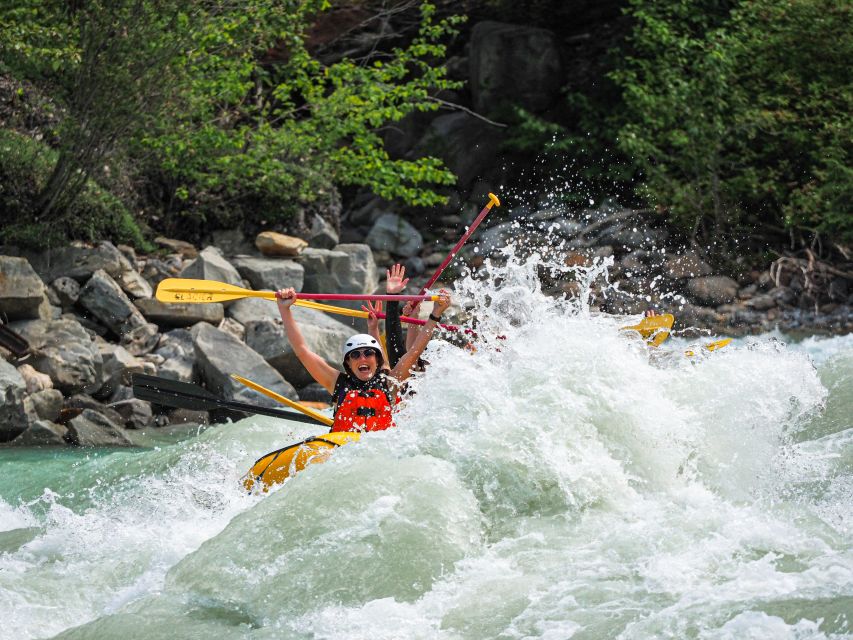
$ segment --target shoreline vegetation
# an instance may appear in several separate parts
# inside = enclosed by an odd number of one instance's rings
[[[0,12],[0,320],[32,348],[22,359],[14,353],[14,338],[0,349],[0,443],[125,445],[127,428],[209,421],[207,412],[158,412],[130,395],[129,376],[136,371],[202,384],[227,398],[257,401],[228,377],[239,372],[292,399],[324,400],[295,362],[272,310],[253,302],[165,307],[152,298],[157,283],[167,277],[207,278],[262,290],[291,286],[306,292],[374,293],[387,266],[399,260],[418,281],[438,265],[493,191],[504,200],[455,260],[446,280],[502,258],[505,245],[560,258],[566,271],[540,275],[545,292],[558,296],[580,294],[577,275],[607,260],[610,286],[598,282],[590,302],[605,313],[637,314],[649,306],[675,314],[681,334],[849,333],[853,300],[853,89],[847,79],[853,47],[850,5],[823,0],[679,3],[607,0],[594,11],[556,2],[473,1],[461,11],[454,2],[215,2],[127,0],[74,3],[17,0]],[[301,311],[316,344],[348,335],[352,327],[317,312]]]

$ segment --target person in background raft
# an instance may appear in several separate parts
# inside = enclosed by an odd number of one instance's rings
[[[395,301],[388,301],[386,309],[386,344],[390,366],[393,368],[406,352],[411,349],[420,332],[419,327],[413,325],[408,327],[406,336],[404,341],[399,302]],[[405,269],[401,264],[396,264],[386,271],[386,293],[391,294],[398,294],[403,292],[409,280],[405,275]],[[379,318],[375,315],[382,312],[382,303],[378,302],[374,305],[369,302],[361,308],[370,314],[368,318],[368,333],[375,337],[379,338]],[[415,311],[418,303],[406,303],[402,315],[406,316]],[[424,361],[419,358],[413,370],[420,371],[424,369]]]
[[[442,290],[428,321],[412,346],[399,360],[393,368],[387,367],[378,339],[366,334],[355,334],[344,343],[342,351],[344,372],[339,371],[325,362],[320,356],[309,349],[293,316],[290,308],[296,299],[296,291],[292,288],[276,291],[277,302],[287,337],[297,357],[312,377],[332,394],[335,414],[331,432],[350,431],[372,431],[383,430],[393,426],[392,409],[395,404],[399,385],[410,376],[411,370],[428,343],[441,315],[450,305],[450,295]]]

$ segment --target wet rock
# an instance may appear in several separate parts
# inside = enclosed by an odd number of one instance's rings
[[[123,333],[121,337],[121,343],[132,355],[139,356],[146,354],[153,350],[157,346],[160,334],[158,326],[147,322],[143,324]]]
[[[732,279],[725,276],[705,276],[707,277],[694,278],[690,279],[687,284],[688,290],[694,299],[703,304],[712,304],[716,305],[730,303],[736,299],[738,288],[737,282]]]
[[[26,412],[30,415],[35,415],[37,419],[44,420],[57,421],[64,403],[64,399],[61,392],[55,389],[46,389],[31,394],[25,398],[24,404]]]
[[[187,327],[202,321],[214,324],[221,322],[224,317],[224,309],[221,303],[194,304],[188,303],[164,303],[154,298],[148,298],[135,301],[135,305],[146,319],[161,326],[178,327]]]
[[[27,422],[25,415],[24,397],[26,392],[26,383],[15,367],[4,360],[0,360],[0,442],[7,442],[15,438],[25,430]]]
[[[130,385],[132,373],[146,373],[145,363],[141,359],[131,354],[122,346],[109,343],[105,343],[97,345],[103,361],[103,375],[104,383],[98,393],[100,397],[110,397],[120,386]]]
[[[93,339],[79,323],[68,316],[64,316],[60,319],[48,321],[22,321],[13,324],[12,328],[23,336],[31,345],[33,354],[30,362],[35,369],[50,376],[54,386],[64,393],[69,394],[82,391],[91,393],[97,391],[102,385],[103,363],[100,353]]]
[[[70,420],[67,426],[67,439],[73,444],[84,447],[109,446],[134,446],[117,422],[111,420],[101,413],[91,409],[84,409],[80,415]]]
[[[680,279],[695,278],[710,275],[713,269],[706,263],[701,258],[695,251],[687,251],[681,254],[667,254],[663,269],[666,276],[671,279]]]
[[[472,31],[469,61],[470,69],[470,86],[475,110],[486,114],[508,100],[532,111],[543,111],[552,106],[558,98],[562,82],[562,70],[557,37],[549,30],[490,21],[476,23]]]
[[[68,429],[64,426],[45,419],[46,420],[38,420],[29,424],[25,431],[16,437],[10,444],[20,446],[66,446],[65,439],[68,433]]]
[[[168,416],[170,424],[186,424],[205,425],[210,424],[210,417],[208,411],[200,411],[178,408],[169,412]]]
[[[142,429],[150,426],[153,422],[153,413],[149,403],[135,398],[112,403],[108,406],[122,416],[124,427],[131,429]]]
[[[255,244],[258,249],[264,256],[273,257],[294,257],[299,255],[304,248],[308,246],[307,242],[301,238],[286,235],[271,231],[266,231],[259,233],[255,240]]]
[[[249,281],[254,290],[275,290],[292,287],[298,292],[302,290],[305,270],[302,264],[292,259],[270,258],[262,258],[247,256],[237,256],[232,259],[232,262],[242,277]]]
[[[256,352],[230,335],[217,329],[206,323],[199,323],[190,330],[195,348],[197,367],[201,378],[210,390],[226,399],[243,401],[277,408],[278,403],[248,388],[231,378],[231,374],[238,374],[280,394],[291,399],[296,399],[296,392],[292,385],[286,380]]]
[[[312,383],[313,379],[295,355],[279,321],[267,320],[257,320],[246,323],[246,344],[262,356],[291,383],[301,387]],[[321,357],[331,366],[339,368],[341,361],[341,347],[344,341],[355,332],[352,328],[337,321],[322,312],[293,306],[293,314],[310,349]]]
[[[122,424],[123,418],[115,411],[106,405],[87,394],[75,394],[65,399],[63,405],[63,410],[77,410],[77,415],[85,409],[89,409],[102,415],[110,421],[118,425]]]
[[[78,302],[116,335],[120,336],[134,328],[145,324],[145,319],[116,282],[104,270],[97,270],[81,289]]]
[[[0,256],[0,314],[11,320],[20,319],[35,319],[50,317],[40,310],[48,303],[45,285],[30,264],[25,258],[5,256]]]
[[[777,301],[774,295],[768,293],[755,296],[748,300],[747,299],[746,305],[750,308],[757,311],[766,311],[776,306]]]
[[[24,364],[18,367],[18,371],[24,380],[26,385],[26,392],[30,394],[47,389],[53,389],[53,383],[49,375],[37,371],[29,364]]]
[[[212,280],[242,286],[242,280],[238,272],[230,262],[226,260],[216,248],[211,246],[206,248],[199,253],[198,257],[186,266],[180,273],[180,278],[201,279]]]
[[[326,249],[333,249],[339,242],[339,235],[332,225],[323,217],[315,214],[312,220],[311,227],[308,237],[308,244],[312,247]]]
[[[409,223],[398,215],[391,213],[386,213],[376,220],[366,238],[366,244],[376,250],[383,250],[399,256],[408,257],[416,255],[423,245],[423,239],[420,233]]]
[[[71,277],[61,276],[53,281],[50,286],[55,293],[61,306],[68,308],[74,305],[78,301],[80,290],[80,286],[78,282]]]

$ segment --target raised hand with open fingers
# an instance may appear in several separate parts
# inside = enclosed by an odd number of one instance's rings
[[[387,280],[386,281],[386,292],[389,294],[397,294],[402,292],[405,288],[409,281],[409,278],[405,278],[405,267],[399,264],[396,264],[386,271]]]

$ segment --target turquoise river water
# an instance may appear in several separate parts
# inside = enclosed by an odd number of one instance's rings
[[[0,639],[351,639],[609,638],[792,639],[852,637],[853,586],[853,336],[791,341],[777,334],[738,340],[721,351],[688,359],[683,352],[692,342],[675,337],[654,353],[619,328],[626,320],[591,313],[582,305],[541,295],[534,261],[512,261],[485,281],[461,280],[456,291],[477,309],[483,341],[475,354],[435,341],[428,354],[431,366],[397,419],[400,427],[337,450],[328,463],[311,467],[267,495],[246,495],[238,480],[259,455],[320,430],[257,416],[191,433],[156,429],[136,435],[142,447],[127,450],[0,450]]]

